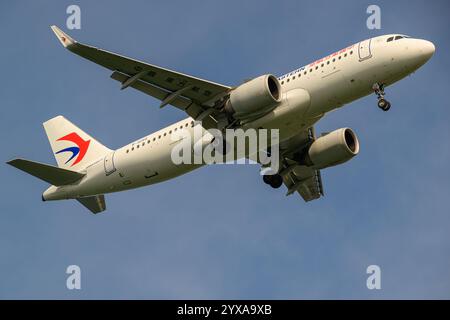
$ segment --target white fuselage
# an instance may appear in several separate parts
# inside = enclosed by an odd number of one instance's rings
[[[362,41],[280,77],[279,78],[283,94],[283,102],[268,114],[254,121],[245,124],[243,128],[279,128],[280,141],[286,140],[311,126],[328,112],[373,92],[372,86],[375,82],[389,85],[412,73],[426,62],[434,52],[433,44],[425,40],[406,38],[387,42],[387,39],[396,35],[386,35]],[[123,147],[89,165],[84,171],[87,175],[76,184],[59,187],[52,186],[42,195],[47,200],[67,199],[120,191],[161,182],[178,176],[197,168],[202,165],[175,165],[171,159],[171,151],[175,142],[171,139],[170,132],[183,129],[192,131],[193,118],[187,118],[182,120]]]

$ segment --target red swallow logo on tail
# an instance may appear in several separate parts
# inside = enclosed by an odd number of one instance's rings
[[[57,141],[68,141],[73,142],[76,146],[69,147],[61,150],[55,153],[56,154],[62,153],[65,152],[72,152],[72,154],[68,160],[64,163],[66,164],[76,157],[75,161],[71,164],[71,167],[82,161],[82,160],[86,154],[87,151],[90,143],[90,140],[83,140],[77,133],[73,132],[72,132],[56,140]]]

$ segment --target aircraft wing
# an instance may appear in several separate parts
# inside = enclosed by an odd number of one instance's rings
[[[287,195],[289,195],[297,191],[306,202],[317,199],[324,195],[321,177],[320,170],[315,170],[308,167],[299,165],[295,165],[295,167],[291,168],[288,173],[282,175],[284,184],[285,184],[288,190]]]
[[[300,162],[296,160],[296,154],[308,147],[315,139],[314,127],[310,127],[309,129],[304,131],[288,140],[280,144],[280,158],[281,168],[279,172],[283,179],[283,181],[288,190],[286,195],[290,195],[297,192],[306,202],[317,199],[324,195],[320,170],[316,170],[304,165]]]
[[[55,26],[50,27],[58,38],[62,45],[70,51],[93,62],[113,71],[111,78],[122,83],[121,89],[132,87],[157,99],[161,100],[160,108],[170,104],[186,112],[190,116],[197,120],[209,121],[210,126],[214,126],[214,119],[213,114],[218,112],[217,107],[223,99],[228,93],[231,87],[194,77],[153,65],[110,52],[77,42]]]

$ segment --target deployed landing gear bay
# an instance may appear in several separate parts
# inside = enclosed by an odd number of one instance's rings
[[[389,110],[391,106],[390,102],[385,99],[384,98],[385,94],[384,90],[384,86],[383,84],[375,83],[372,87],[377,96],[378,100],[378,107],[384,111],[388,111]]]

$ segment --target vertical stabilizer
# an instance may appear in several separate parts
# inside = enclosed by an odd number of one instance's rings
[[[96,160],[104,156],[112,151],[103,145],[62,116],[58,116],[43,123],[43,125],[58,165],[61,168],[73,170],[81,170]]]

